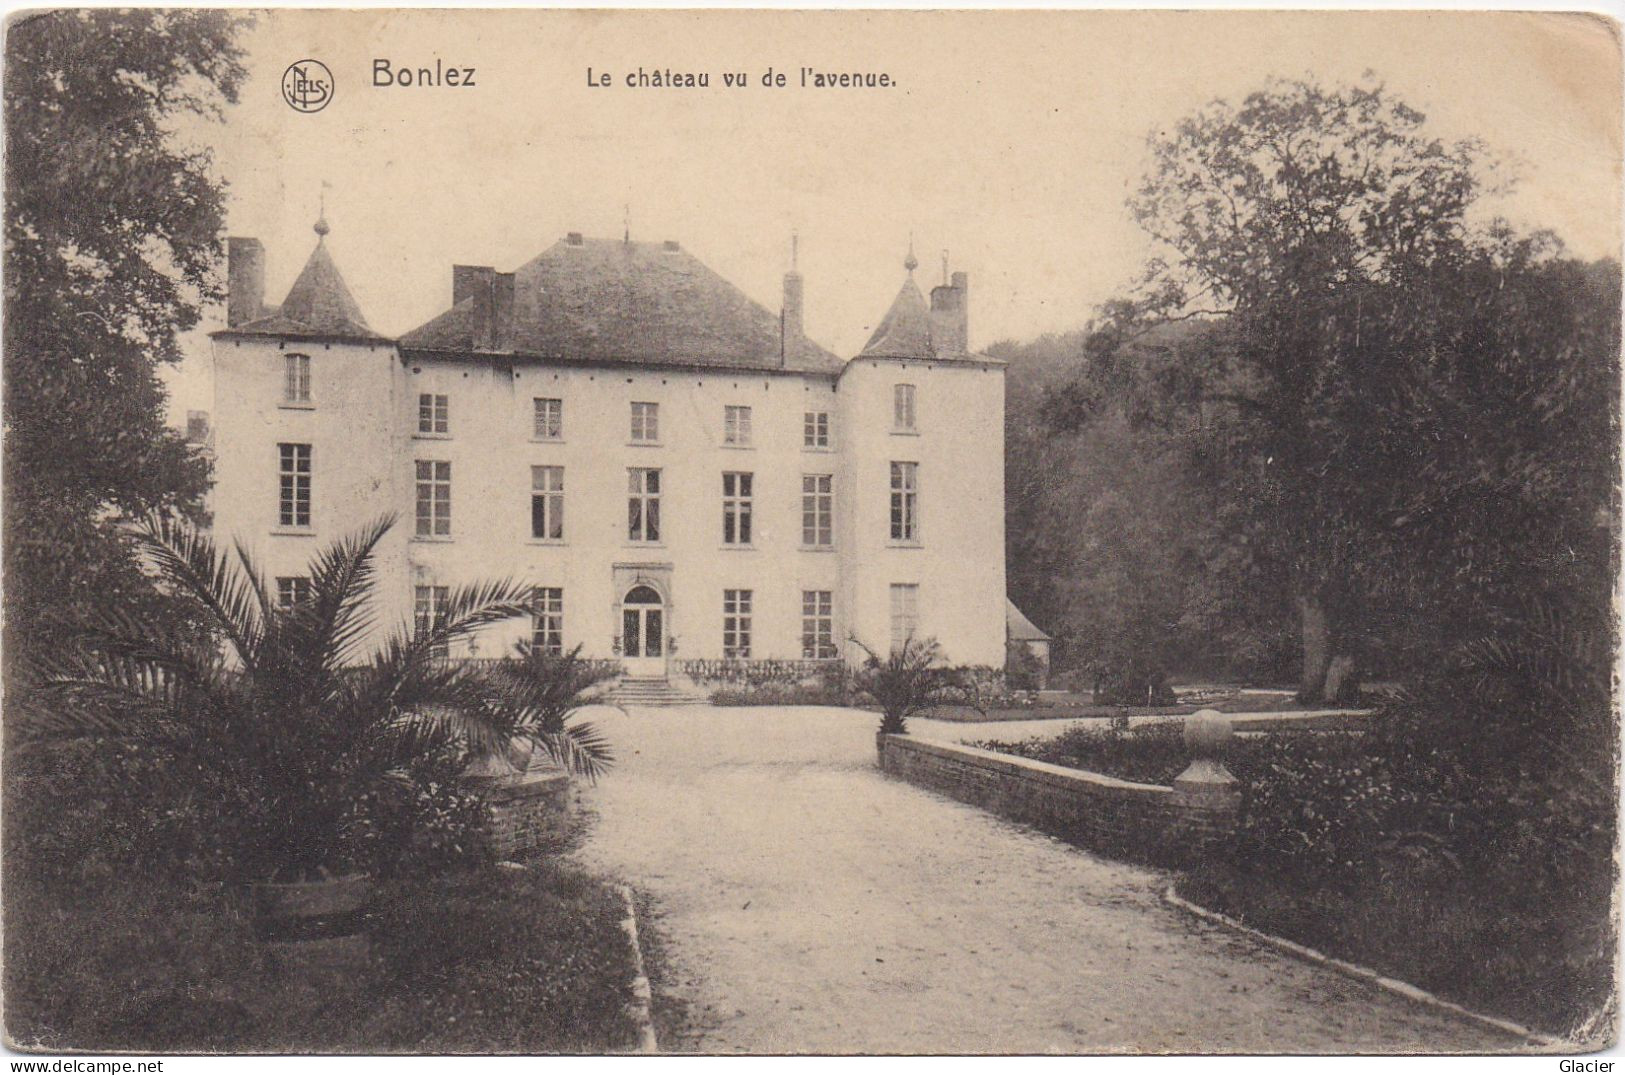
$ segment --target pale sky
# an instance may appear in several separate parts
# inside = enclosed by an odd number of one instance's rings
[[[267,302],[279,302],[311,250],[321,182],[327,180],[328,245],[374,329],[392,335],[412,329],[449,306],[452,263],[488,264],[509,272],[570,231],[618,237],[628,212],[634,239],[673,239],[774,312],[793,230],[799,232],[808,334],[845,358],[860,348],[898,289],[912,231],[923,285],[938,282],[942,250],[970,277],[972,345],[1080,327],[1100,303],[1120,292],[1150,250],[1123,203],[1146,167],[1146,138],[1217,97],[1237,99],[1275,75],[1352,82],[1370,68],[1447,138],[1476,136],[1521,163],[1521,188],[1493,208],[1522,226],[1552,227],[1578,257],[1618,256],[1620,241],[1620,80],[1618,44],[1603,21],[1584,17],[1518,13],[913,12],[307,11],[265,12],[247,39],[250,78],[225,123],[193,134],[213,147],[219,174],[229,181],[228,233],[258,237],[268,248]],[[331,105],[314,115],[295,112],[279,95],[284,68],[309,56],[325,62],[337,83]],[[373,87],[375,58],[397,67],[474,66],[475,88]],[[172,382],[172,413],[213,406],[205,340]],[[890,73],[892,89],[800,89],[799,68]],[[711,73],[710,89],[626,89],[623,77],[638,68]],[[768,66],[790,75],[784,89],[760,86]],[[613,74],[612,88],[588,88],[587,68]],[[723,71],[743,72],[748,88],[722,87]]]

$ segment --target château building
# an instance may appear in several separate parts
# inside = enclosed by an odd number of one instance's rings
[[[265,250],[256,239],[229,239],[227,327],[212,334],[215,371],[213,520],[218,537],[250,548],[285,602],[306,592],[305,566],[320,546],[388,513],[400,518],[379,552],[378,581],[384,623],[438,615],[452,587],[482,578],[516,577],[535,587],[533,622],[494,626],[450,656],[507,656],[518,643],[619,660],[630,677],[698,673],[717,661],[857,659],[851,636],[880,651],[910,635],[936,638],[954,663],[1004,663],[1003,364],[968,348],[968,279],[960,272],[923,295],[910,252],[902,286],[864,349],[844,362],[803,332],[803,278],[791,262],[778,315],[760,306],[677,244],[594,239],[571,233],[513,272],[454,265],[449,309],[397,339],[371,329],[325,245],[325,219],[314,250],[280,307],[264,304]]]

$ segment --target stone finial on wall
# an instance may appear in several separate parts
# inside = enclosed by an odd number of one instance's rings
[[[1224,763],[1224,755],[1234,735],[1232,723],[1229,717],[1213,709],[1204,709],[1187,718],[1184,723],[1184,739],[1193,756],[1190,765],[1173,781],[1173,788],[1184,803],[1218,812],[1232,813],[1239,809],[1241,794],[1240,784]]]

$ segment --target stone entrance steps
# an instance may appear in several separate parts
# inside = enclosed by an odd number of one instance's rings
[[[664,677],[623,677],[615,682],[605,696],[608,701],[621,706],[666,707],[703,704],[708,702],[708,696],[697,691],[679,687]]]

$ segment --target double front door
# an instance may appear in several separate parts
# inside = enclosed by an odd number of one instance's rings
[[[640,585],[634,587],[625,594],[622,604],[622,662],[625,673],[630,676],[665,676],[666,664],[665,608],[660,596],[652,587]]]

